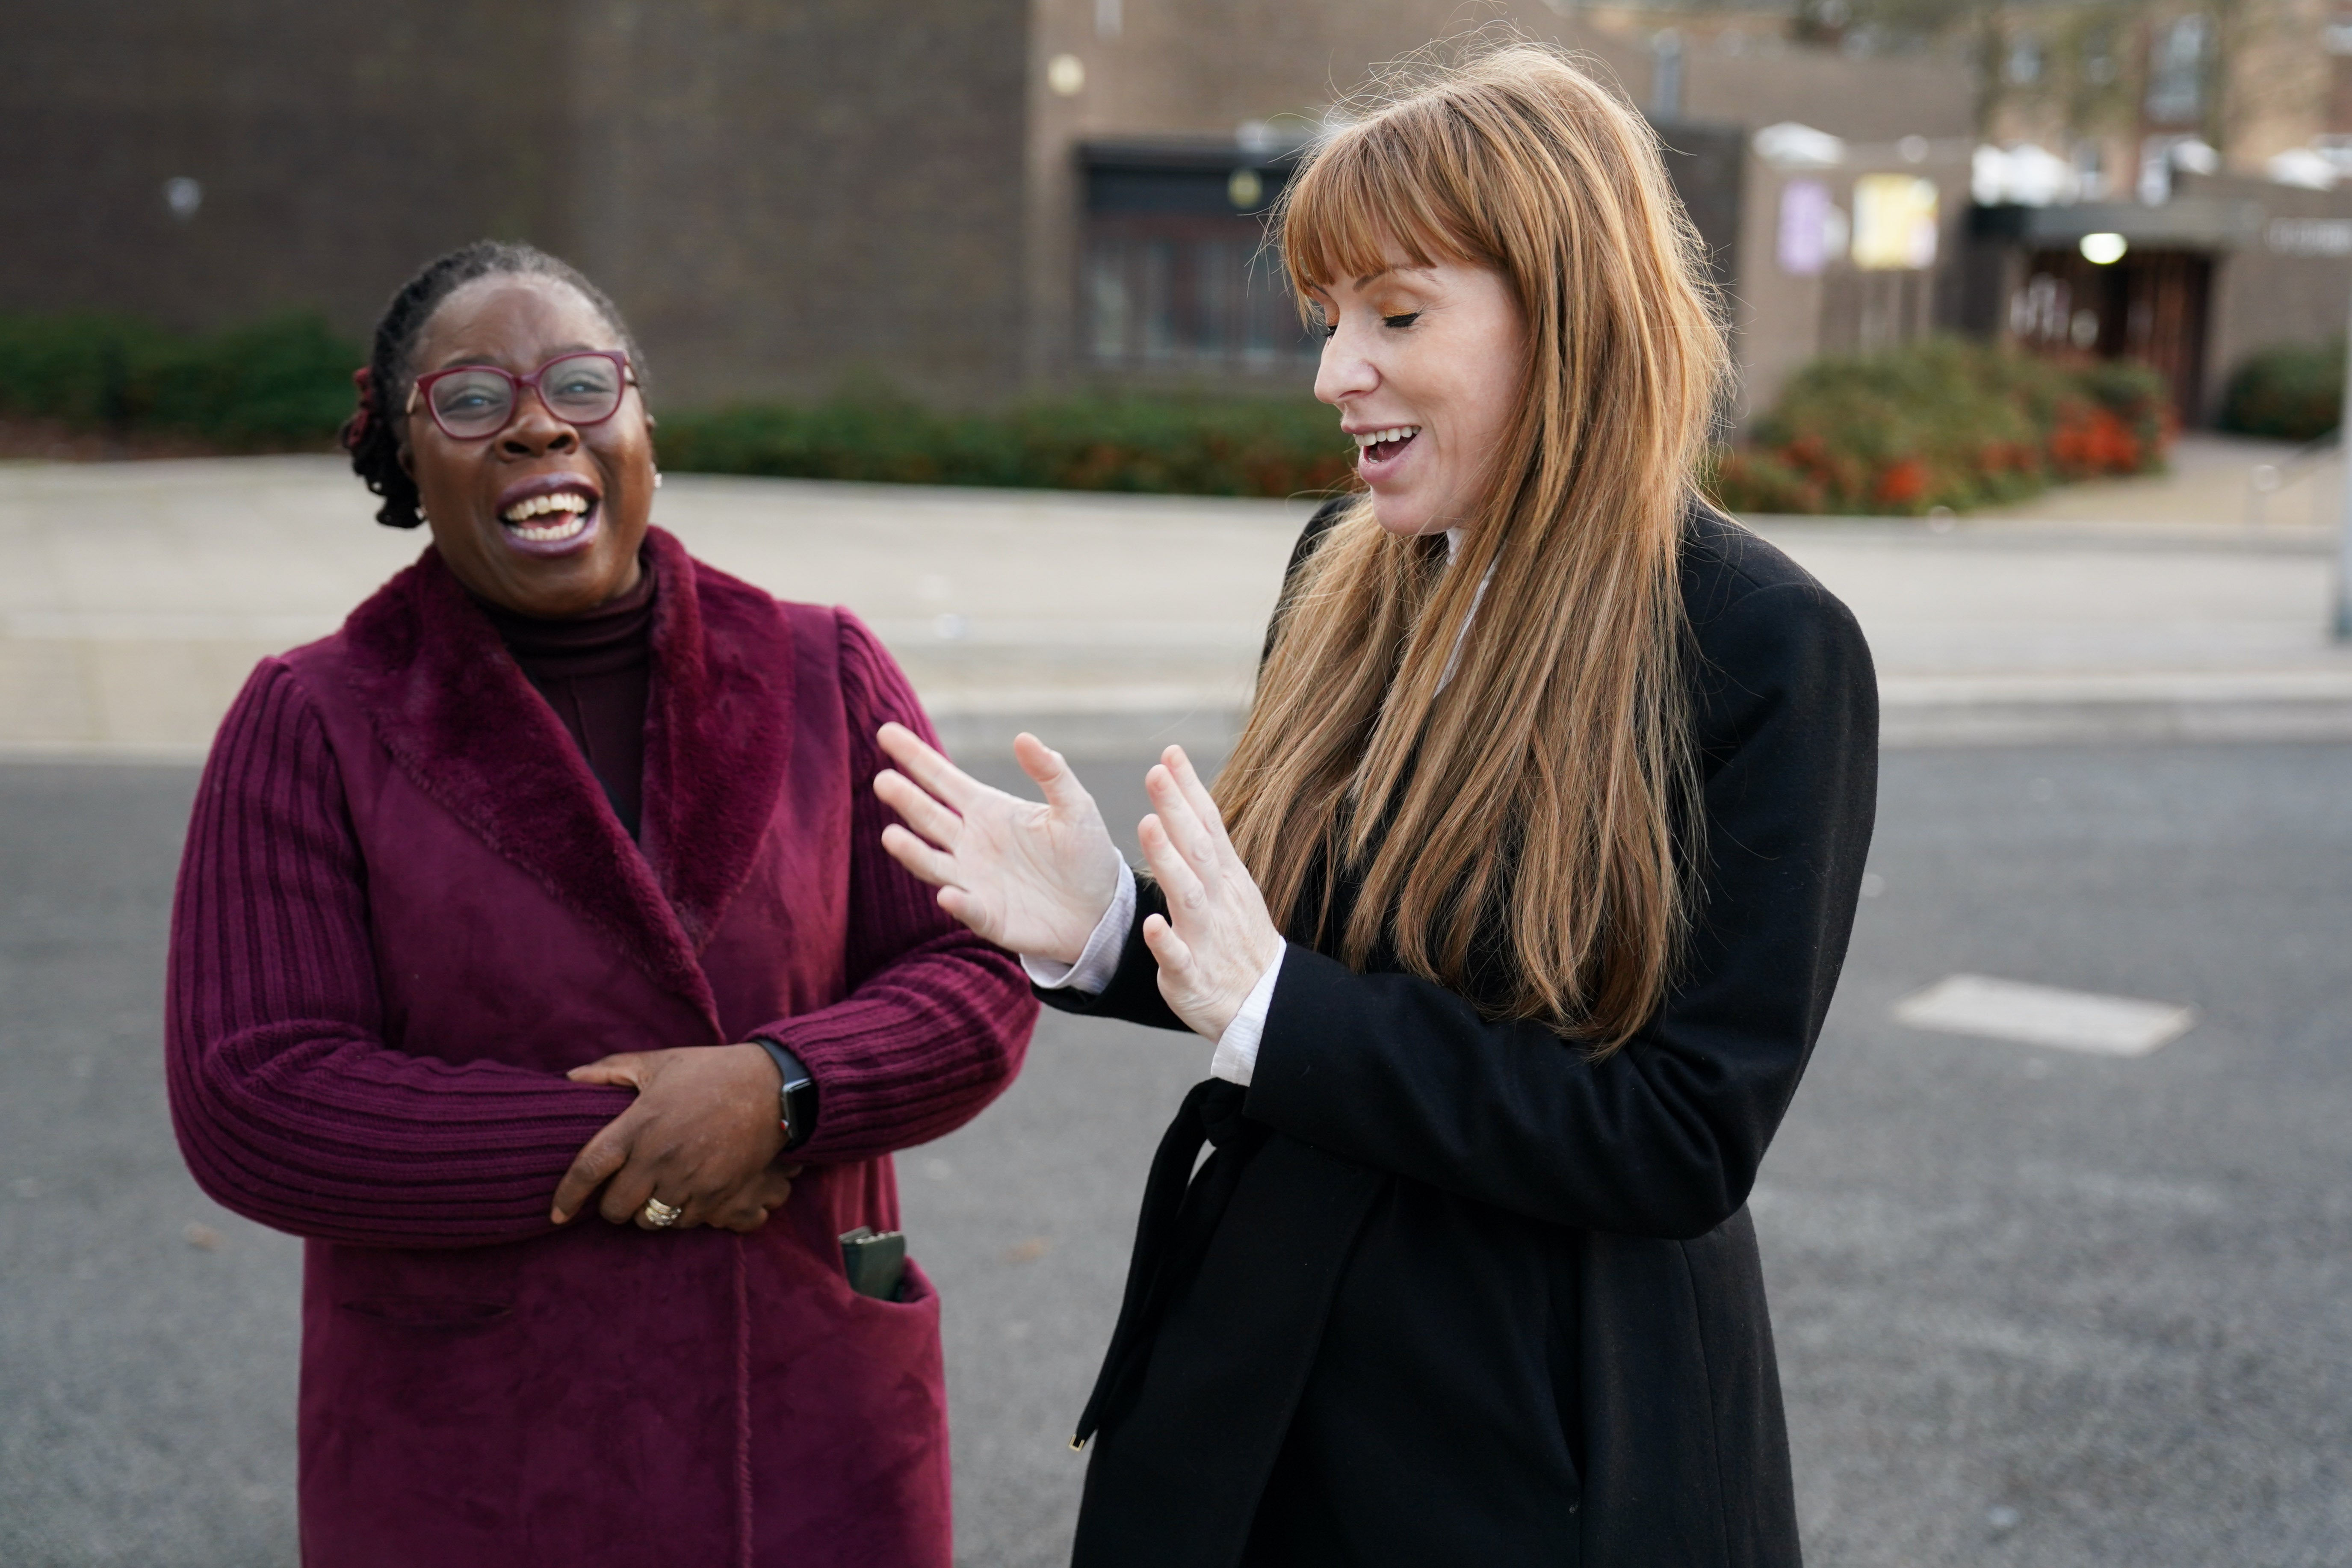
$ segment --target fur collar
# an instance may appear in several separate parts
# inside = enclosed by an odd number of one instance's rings
[[[652,978],[716,1016],[715,1001],[698,958],[748,874],[782,786],[793,733],[795,666],[790,632],[769,595],[694,561],[672,535],[650,529],[645,551],[657,579],[639,845],[629,839],[562,723],[535,691],[490,625],[432,548],[352,613],[344,626],[350,681],[399,771],[500,856],[528,873],[551,896],[601,931]]]

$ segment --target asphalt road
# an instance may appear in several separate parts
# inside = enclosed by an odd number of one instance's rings
[[[2352,747],[1900,752],[1886,759],[1874,876],[1838,1005],[1754,1201],[1776,1307],[1808,1553],[1816,1565],[2325,1565],[2352,1558]],[[172,1143],[157,1066],[161,955],[189,770],[0,766],[0,1564],[192,1568],[290,1563],[297,1245],[219,1212],[192,1188]],[[901,1157],[910,1237],[947,1296],[962,1560],[987,1565],[1062,1562],[1081,1468],[1065,1444],[1114,1310],[1145,1159],[1180,1091],[1205,1069],[1200,1042],[1047,1016],[1020,1083],[972,1128]],[[1956,970],[2195,1005],[2198,1027],[2148,1058],[2105,1059],[1904,1029],[1887,1017],[1895,997]],[[1139,816],[1142,761],[1092,768],[1115,824]]]

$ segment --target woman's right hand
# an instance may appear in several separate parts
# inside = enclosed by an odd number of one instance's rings
[[[902,725],[883,725],[878,742],[898,767],[877,774],[874,790],[905,821],[886,826],[881,840],[888,853],[918,879],[940,889],[940,906],[983,938],[1013,952],[1066,963],[1075,963],[1118,890],[1121,858],[1093,800],[1060,755],[1025,731],[1014,740],[1014,757],[1046,796],[1042,805],[982,784]]]

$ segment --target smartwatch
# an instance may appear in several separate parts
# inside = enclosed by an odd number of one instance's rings
[[[764,1048],[777,1066],[782,1080],[780,1091],[780,1121],[788,1151],[805,1142],[814,1131],[817,1110],[817,1086],[813,1077],[796,1055],[774,1040],[761,1036],[751,1041]]]

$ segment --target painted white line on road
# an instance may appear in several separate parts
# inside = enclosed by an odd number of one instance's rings
[[[2160,1003],[2109,996],[1962,973],[1955,974],[1896,1002],[1892,1013],[1896,1021],[1913,1027],[1998,1038],[2109,1057],[2143,1057],[2182,1035],[2198,1021],[2194,1009]]]

